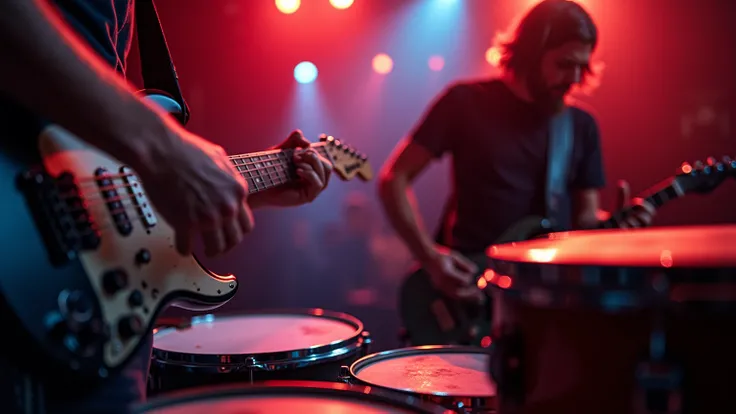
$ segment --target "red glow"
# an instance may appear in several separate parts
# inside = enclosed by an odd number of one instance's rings
[[[660,255],[660,263],[663,267],[668,268],[672,267],[673,264],[673,260],[671,251],[667,250],[663,250]]]
[[[501,53],[498,48],[494,47],[492,47],[486,50],[485,57],[486,61],[491,65],[495,67],[498,67],[501,57]]]
[[[482,290],[486,288],[487,286],[487,282],[485,278],[479,278],[477,282],[477,287]]]
[[[334,8],[342,10],[348,8],[353,4],[354,0],[330,0],[330,3]]]
[[[485,348],[489,347],[492,343],[492,341],[491,337],[487,336],[484,336],[481,340],[481,347]]]
[[[428,62],[429,68],[433,71],[441,71],[443,68],[445,63],[444,59],[440,56],[431,56]]]
[[[690,174],[691,173],[693,169],[691,165],[687,163],[683,163],[681,167],[682,172],[686,174]]]
[[[503,275],[499,277],[497,284],[500,288],[505,289],[509,288],[512,284],[512,280],[509,276]]]
[[[393,62],[390,56],[386,54],[382,53],[377,55],[373,59],[372,64],[374,71],[380,74],[387,74],[391,72],[393,68]]]
[[[299,0],[275,0],[275,5],[279,11],[285,14],[290,14],[294,13],[299,9],[301,1]]]

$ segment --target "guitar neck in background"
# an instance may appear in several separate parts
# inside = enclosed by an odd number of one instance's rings
[[[298,179],[295,166],[293,159],[295,149],[279,149],[229,156],[230,160],[248,184],[249,194],[251,194],[287,184]],[[328,161],[332,158],[328,155],[324,141],[323,142],[314,143],[309,146]]]
[[[674,177],[671,177],[645,191],[641,196],[648,203],[658,209],[670,201],[681,197],[686,194]],[[618,223],[624,218],[624,211],[617,211],[607,220],[600,223],[598,228],[605,229],[611,229],[620,227]]]

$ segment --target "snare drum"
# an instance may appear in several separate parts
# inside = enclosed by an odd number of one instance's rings
[[[341,368],[340,379],[348,383],[366,385],[403,393],[464,413],[489,413],[495,411],[495,386],[488,373],[489,357],[487,351],[480,348],[450,345],[431,345],[390,350],[366,356],[356,361],[349,367],[345,366]]]
[[[271,381],[256,385],[214,387],[195,389],[150,400],[146,403],[133,408],[132,414],[196,414],[207,413],[230,414],[424,414],[453,414],[447,410],[432,404],[416,400],[409,396],[381,391],[361,386],[352,386],[336,383],[298,381]]]
[[[206,315],[196,317],[184,328],[166,328],[155,331],[154,336],[149,392],[153,394],[180,388],[218,383],[245,381],[249,382],[278,379],[295,379],[335,381],[335,374],[341,365],[349,363],[367,354],[371,336],[364,329],[362,322],[350,315],[316,309],[305,311],[277,311],[221,316]]]
[[[560,413],[633,414],[656,413],[715,413],[736,412],[733,396],[733,376],[736,371],[736,233],[736,226],[696,226],[680,228],[655,228],[631,230],[586,231],[552,234],[550,238],[495,246],[487,251],[498,272],[487,271],[484,280],[494,288],[494,329],[491,370],[498,387],[499,414]]]

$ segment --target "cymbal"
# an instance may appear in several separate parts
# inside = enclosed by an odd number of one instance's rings
[[[736,267],[736,225],[729,225],[653,227],[640,229],[587,230],[553,233],[546,238],[491,246],[487,250],[487,255],[494,260],[519,263],[535,263],[557,265],[668,268],[713,268]]]

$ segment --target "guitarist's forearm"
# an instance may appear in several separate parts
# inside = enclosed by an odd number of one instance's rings
[[[159,135],[169,122],[163,114],[138,98],[124,80],[87,47],[62,20],[45,0],[1,0],[0,6],[0,93],[14,101],[64,127],[81,138],[126,162],[142,157],[148,137]]]
[[[391,224],[398,234],[404,241],[415,258],[421,262],[425,262],[431,259],[435,253],[433,240],[428,236],[417,209],[414,194],[407,182],[391,177],[382,177],[379,184],[379,194],[381,203]]]

